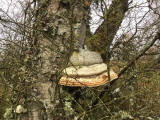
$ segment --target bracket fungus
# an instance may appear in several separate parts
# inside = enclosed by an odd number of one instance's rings
[[[94,87],[106,84],[106,83],[110,82],[108,79],[107,65],[104,63],[103,62],[101,57],[99,53],[87,50],[81,50],[78,52],[73,52],[72,56],[70,58],[70,63],[73,65],[63,70],[63,74],[59,82],[60,85],[78,87]],[[110,76],[111,80],[117,78],[117,74],[112,70],[110,70]]]

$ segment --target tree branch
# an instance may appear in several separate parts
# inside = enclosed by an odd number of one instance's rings
[[[118,75],[118,78],[117,78],[112,81],[111,81],[110,85],[111,85],[116,81],[118,80],[120,76],[128,70],[128,68],[132,66],[140,57],[144,55],[147,50],[149,50],[150,46],[151,48],[155,42],[159,39],[160,39],[160,32],[158,32],[152,41],[147,45],[146,46],[144,49],[143,48],[139,55],[136,56],[135,59],[134,59],[122,70],[121,71]],[[104,89],[104,91],[99,94],[99,98],[102,98],[104,95],[108,87],[109,86],[105,86]],[[92,106],[93,106],[98,103],[98,99],[97,99],[93,102]],[[159,59],[156,63],[160,62],[160,61]],[[130,77],[130,78],[131,79],[133,76]]]
[[[144,55],[145,55],[145,52],[149,50],[158,39],[160,39],[160,32],[157,32],[156,36],[154,38],[151,42],[152,43],[150,43],[143,48],[145,49],[142,49],[140,53],[130,62],[127,66],[122,69],[118,75],[118,78],[124,73],[129,69],[127,68],[130,68],[138,59]]]
[[[105,55],[107,46],[110,46],[114,38],[114,37],[118,30],[123,20],[125,13],[128,9],[128,0],[113,0],[113,1],[109,8],[104,15],[104,20],[103,22],[96,31],[94,35],[90,38],[86,40],[86,43],[89,49],[100,52],[103,55]]]

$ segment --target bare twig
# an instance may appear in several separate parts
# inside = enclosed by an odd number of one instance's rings
[[[160,39],[160,32],[158,32],[154,38],[151,42],[152,43],[150,43],[143,48],[145,49],[142,49],[140,53],[130,62],[127,66],[122,69],[118,75],[118,78],[128,70],[128,68],[130,68],[138,59],[144,55],[145,55],[145,52],[149,50],[158,39]]]

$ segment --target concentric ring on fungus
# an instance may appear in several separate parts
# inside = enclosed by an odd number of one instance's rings
[[[97,52],[91,51],[84,49],[80,49],[79,52],[73,52],[70,58],[70,64],[71,62],[73,66],[68,67],[63,70],[63,75],[60,80],[59,83],[61,85],[75,87],[94,87],[106,84],[106,83],[110,82],[108,79],[107,66],[103,61],[100,54]],[[118,77],[116,73],[112,70],[110,70],[110,75],[111,81],[116,78]]]
[[[109,81],[108,80],[108,74],[109,73],[105,72],[101,74],[96,76],[79,77],[73,77],[75,78],[67,76],[62,76],[59,82],[60,85],[71,86],[76,87],[81,86],[82,88],[82,86],[86,87],[84,86],[89,87],[95,87],[106,84],[106,83],[111,82]],[[117,74],[115,74],[112,70],[110,75],[111,81],[114,79],[118,77]]]

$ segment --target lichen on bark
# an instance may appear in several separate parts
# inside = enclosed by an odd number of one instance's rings
[[[81,1],[77,0],[74,1],[70,0],[66,1],[60,0],[53,0],[43,1],[38,1],[39,5],[36,18],[34,25],[36,29],[33,35],[35,37],[33,46],[37,49],[37,73],[34,77],[34,84],[33,88],[37,92],[33,94],[35,98],[30,100],[33,102],[28,103],[29,107],[29,114],[28,118],[33,120],[42,119],[46,119],[50,120],[54,118],[68,119],[73,117],[75,113],[72,109],[72,103],[68,102],[63,98],[63,94],[69,96],[69,93],[68,93],[62,89],[62,86],[58,86],[58,81],[61,75],[62,70],[68,65],[69,57],[71,54],[78,41],[78,35],[80,34],[80,30],[81,22],[84,16],[84,9]],[[38,109],[38,111],[34,110]]]
[[[126,12],[128,9],[128,0],[113,0],[112,3],[109,8],[103,16],[104,21],[103,22],[98,28],[94,34],[93,33],[92,37],[87,39],[86,42],[86,43],[89,48],[89,49],[94,50],[101,53],[102,56],[105,56],[107,51],[107,47],[110,46],[113,40],[115,35],[119,28],[122,22]]]

